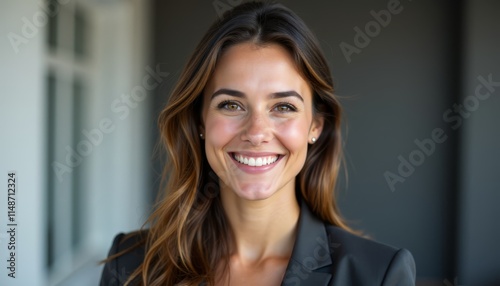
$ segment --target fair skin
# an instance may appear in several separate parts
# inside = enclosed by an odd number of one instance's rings
[[[274,44],[259,46],[252,43],[242,43],[229,48],[220,59],[203,93],[204,98],[201,131],[204,135],[205,149],[208,161],[220,180],[221,200],[234,235],[234,243],[229,261],[229,277],[221,275],[222,271],[215,273],[218,285],[248,285],[280,285],[293,249],[300,210],[295,195],[295,178],[302,168],[306,159],[308,144],[312,144],[312,137],[318,138],[321,133],[323,122],[322,117],[314,117],[312,105],[312,92],[308,83],[299,73],[290,54],[281,46]]]

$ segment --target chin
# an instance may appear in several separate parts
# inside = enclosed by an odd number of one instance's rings
[[[237,187],[232,190],[239,198],[252,201],[264,200],[269,198],[274,195],[277,191],[274,187],[270,186],[268,186],[252,183],[252,184],[245,186],[239,186]]]

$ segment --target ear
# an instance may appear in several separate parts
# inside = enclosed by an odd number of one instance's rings
[[[324,124],[324,117],[320,115],[315,115],[312,122],[309,133],[308,140],[309,143],[312,144],[319,138],[322,132]],[[315,138],[314,140],[311,138]]]

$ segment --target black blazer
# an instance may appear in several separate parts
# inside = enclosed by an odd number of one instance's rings
[[[404,286],[415,285],[416,266],[410,251],[403,249],[399,249],[351,234],[342,229],[325,223],[314,216],[306,204],[301,201],[301,211],[298,226],[298,232],[291,258],[281,285],[285,286],[317,286],[382,285],[386,286],[399,285]],[[142,246],[105,264],[101,279],[101,286],[108,285],[123,285],[127,278],[140,264],[144,257],[144,247]],[[138,241],[141,233],[123,241],[124,234],[119,234],[115,238],[109,253],[111,255],[128,248]]]

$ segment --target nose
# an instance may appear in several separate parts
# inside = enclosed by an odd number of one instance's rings
[[[271,141],[273,135],[272,130],[271,123],[269,119],[266,115],[259,113],[254,113],[247,117],[242,133],[241,138],[244,141],[250,142],[252,145],[257,146],[261,145],[263,143]]]

